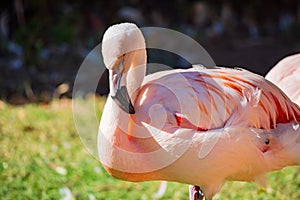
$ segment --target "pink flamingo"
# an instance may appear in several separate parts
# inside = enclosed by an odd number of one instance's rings
[[[264,185],[264,174],[287,166],[300,164],[300,108],[295,104],[276,86],[262,77],[242,69],[215,68],[209,69],[199,66],[184,70],[172,70],[160,72],[145,76],[146,66],[146,54],[145,43],[142,33],[136,25],[128,23],[111,26],[104,34],[102,46],[102,51],[104,62],[110,73],[110,93],[103,111],[99,129],[98,140],[99,158],[109,174],[119,179],[136,182],[154,180],[162,180],[179,182],[192,185],[190,192],[190,199],[200,199],[205,198],[209,200],[219,191],[225,181],[235,180],[240,181],[254,181]]]
[[[266,79],[270,80],[272,82],[276,85],[289,96],[291,100],[299,105],[300,105],[300,54],[294,54],[296,55],[289,56],[283,59],[274,66],[266,76]]]

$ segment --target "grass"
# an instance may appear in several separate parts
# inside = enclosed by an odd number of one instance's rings
[[[113,178],[108,175],[97,160],[88,154],[82,144],[75,128],[72,113],[72,106],[70,100],[62,100],[60,101],[54,101],[48,105],[39,105],[31,104],[23,106],[14,106],[8,105],[0,101],[0,146],[1,150],[0,157],[0,199],[62,199],[65,195],[63,191],[67,188],[71,191],[73,199],[104,199],[108,200],[129,199],[133,200],[144,199],[142,200],[152,199],[159,186],[159,182],[131,183],[118,180]],[[295,167],[290,167],[278,172],[271,173],[268,177],[270,185],[267,189],[263,189],[252,183],[244,183],[234,182],[226,183],[221,192],[217,195],[215,199],[262,199],[266,200],[271,199],[300,199],[300,177],[299,168]],[[181,200],[188,198],[188,186],[183,184],[175,183],[168,183],[167,193],[161,199],[172,199]],[[97,99],[97,116],[100,117],[104,99]],[[90,99],[82,102],[84,104],[89,104]]]

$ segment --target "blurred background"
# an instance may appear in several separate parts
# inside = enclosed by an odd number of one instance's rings
[[[21,104],[29,102],[48,102],[54,97],[70,97],[73,84],[77,71],[87,54],[101,41],[103,33],[109,25],[126,21],[135,23],[141,27],[146,26],[154,26],[174,29],[190,36],[200,43],[209,53],[217,65],[242,67],[263,75],[283,57],[299,52],[300,46],[300,2],[296,0],[265,1],[253,0],[247,4],[242,1],[227,0],[223,1],[219,0],[202,1],[188,0],[154,0],[150,1],[134,0],[122,1],[124,0],[104,1],[93,0],[87,1],[73,0],[75,1],[64,0],[55,2],[48,0],[41,1],[33,0],[8,0],[0,2],[0,98],[4,101],[14,104]],[[159,59],[173,67],[188,67],[180,65],[179,59],[172,56],[162,56],[154,51],[149,51],[149,62],[153,61],[161,63]],[[107,79],[104,75],[100,80],[98,93],[104,96],[107,92]]]
[[[106,98],[93,95],[78,94],[88,98],[71,100],[73,86],[77,72],[85,58],[91,51],[98,52],[92,64],[94,68],[87,71],[95,77],[85,76],[86,83],[100,79],[97,91],[99,95],[106,95],[108,91],[107,71],[101,78],[92,70],[103,70],[99,46],[104,32],[112,24],[123,22],[133,22],[142,27],[152,26],[168,28],[179,31],[195,39],[206,49],[218,66],[242,67],[264,76],[280,59],[292,54],[299,53],[300,45],[300,1],[292,0],[267,1],[253,0],[246,5],[245,1],[221,0],[198,1],[192,0],[153,0],[149,1],[135,0],[64,0],[58,1],[42,0],[2,0],[0,4],[0,181],[0,200],[22,199],[29,200],[35,199],[88,200],[102,199],[118,200],[122,199],[145,200],[156,198],[160,182],[131,183],[117,180],[109,176],[97,159],[87,152],[86,141],[96,144],[98,125]],[[299,167],[291,167],[271,174],[268,178],[271,187],[264,189],[252,183],[226,183],[221,192],[214,199],[300,199],[300,178]],[[169,52],[148,48],[148,62],[164,64],[174,68],[191,66],[184,59]],[[188,186],[177,183],[169,183],[166,192],[160,195],[162,200],[174,199],[183,200],[188,198]],[[75,110],[71,103],[76,103]]]

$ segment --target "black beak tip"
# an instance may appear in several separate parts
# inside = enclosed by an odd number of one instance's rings
[[[128,112],[130,114],[135,114],[135,110],[132,104],[130,102],[130,104]]]

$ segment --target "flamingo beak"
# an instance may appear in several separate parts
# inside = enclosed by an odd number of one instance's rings
[[[111,96],[112,98],[122,110],[129,114],[134,114],[135,112],[134,108],[129,96],[126,86],[122,86],[119,88],[117,88],[116,94],[113,96]]]
[[[120,83],[124,82],[123,71],[123,64],[121,61],[119,64],[119,68],[114,70],[113,71],[113,76],[111,81],[113,81],[113,86],[115,93],[114,95],[111,95],[112,98],[120,108],[124,111],[129,114],[135,114],[135,110],[130,98],[126,85],[123,85]]]

